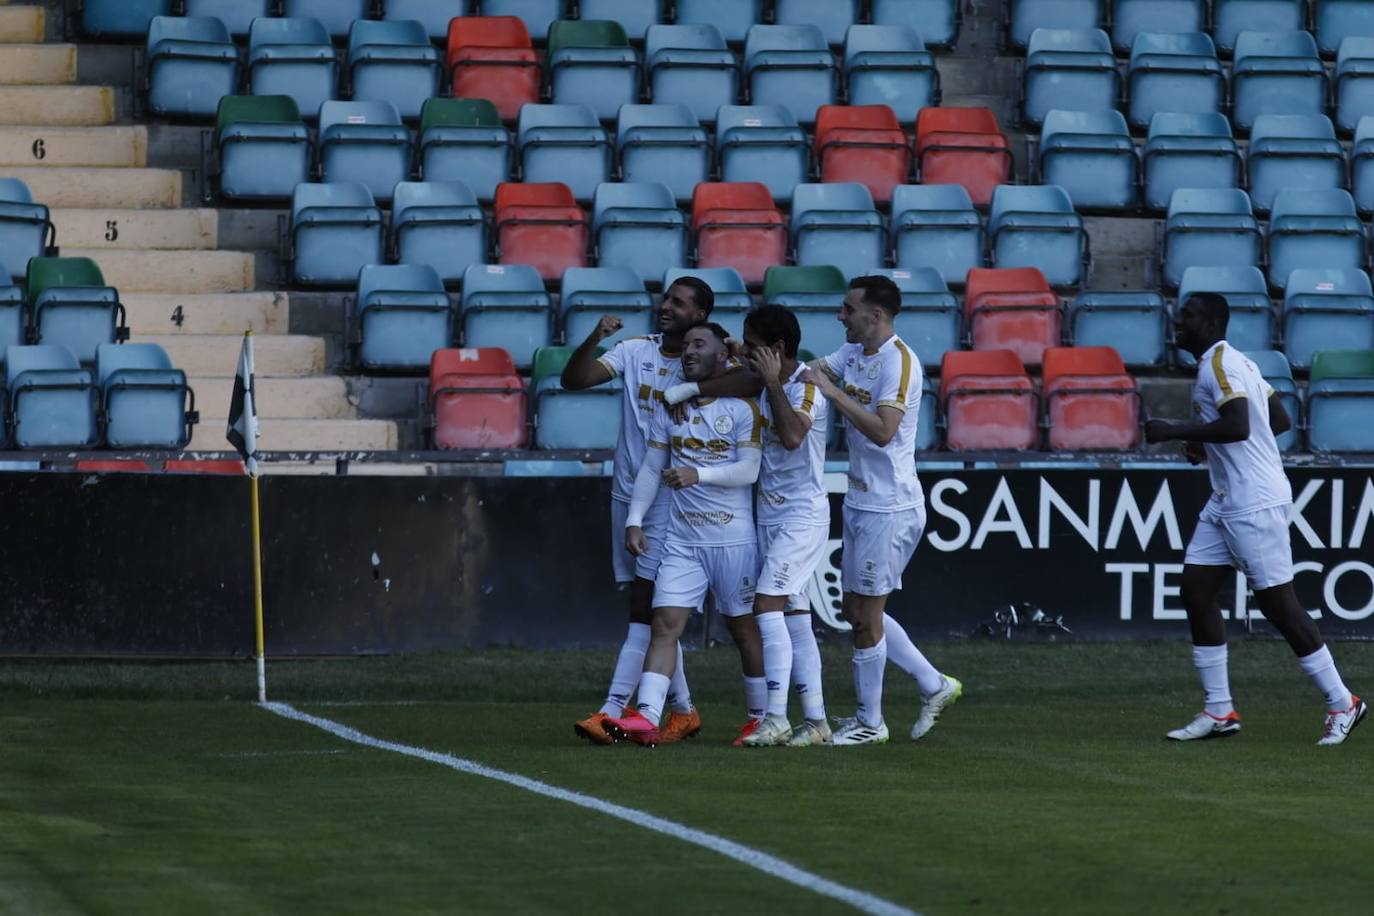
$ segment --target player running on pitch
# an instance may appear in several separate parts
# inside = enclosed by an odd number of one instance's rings
[[[1198,293],[1184,301],[1176,326],[1178,346],[1197,357],[1198,367],[1192,398],[1195,423],[1150,420],[1144,429],[1147,442],[1181,441],[1191,462],[1207,461],[1213,491],[1187,547],[1180,592],[1192,632],[1194,662],[1202,681],[1206,706],[1191,723],[1167,733],[1169,739],[1184,741],[1235,735],[1242,727],[1230,693],[1225,626],[1216,599],[1238,568],[1248,579],[1261,612],[1287,640],[1303,670],[1325,696],[1328,711],[1319,745],[1340,745],[1366,715],[1366,705],[1346,688],[1316,625],[1295,595],[1288,520],[1292,498],[1275,437],[1292,424],[1278,397],[1264,381],[1256,365],[1224,340],[1229,320],[1229,303],[1217,293]]]
[[[845,418],[849,463],[849,486],[843,505],[842,580],[844,615],[853,627],[853,670],[858,703],[857,716],[843,721],[832,737],[836,746],[884,743],[890,736],[882,714],[883,670],[888,658],[916,679],[925,701],[910,734],[913,740],[921,739],[935,724],[942,711],[962,694],[962,683],[939,672],[918,649],[900,625],[884,611],[889,594],[901,586],[901,577],[923,533],[926,518],[923,493],[916,472],[914,452],[922,387],[922,369],[914,353],[894,334],[893,319],[901,310],[900,291],[890,279],[879,275],[852,279],[838,318],[846,330],[846,344],[838,351],[813,363],[802,379],[816,384],[835,410]]]

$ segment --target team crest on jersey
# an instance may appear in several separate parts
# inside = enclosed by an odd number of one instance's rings
[[[874,362],[868,369],[867,375],[870,380],[877,380],[881,367],[878,362]]]
[[[718,434],[723,435],[729,434],[733,429],[734,424],[732,418],[723,414],[714,420],[713,427]]]

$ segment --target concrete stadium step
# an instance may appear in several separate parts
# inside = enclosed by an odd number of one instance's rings
[[[33,6],[12,6],[0,5],[0,43],[8,44],[21,43],[39,43],[43,41],[45,33],[45,13],[43,7]]]
[[[8,44],[0,56],[0,85],[53,85],[74,83],[77,77],[77,46],[70,44]],[[0,5],[0,21],[7,10]]]
[[[0,128],[0,165],[48,167],[73,166],[140,167],[147,165],[148,131],[146,126],[71,127],[11,126]],[[4,54],[0,52],[0,61],[4,61]]]
[[[115,95],[112,87],[98,86],[44,86],[0,86],[0,124],[16,125],[94,126],[111,124],[115,118]]]
[[[211,209],[105,209],[59,208],[50,210],[59,245],[87,248],[157,250],[182,249],[215,249],[218,244],[218,211]]]
[[[356,410],[348,399],[346,382],[341,376],[273,377],[257,374],[256,379],[257,411],[260,418],[286,419],[356,419]],[[226,413],[231,400],[234,379],[230,377],[202,377],[189,377],[189,382],[195,393],[200,412]]]
[[[235,373],[242,342],[241,334],[219,335],[154,335],[133,337],[133,341],[158,343],[166,349],[174,365],[190,376],[217,377],[232,377]],[[298,377],[320,375],[325,371],[326,348],[324,338],[299,335],[266,334],[254,337],[255,371],[264,376]]]
[[[3,169],[5,177],[20,178],[27,184],[36,200],[50,207],[163,208],[180,206],[182,198],[183,177],[176,170],[136,168],[68,168],[14,167]]]
[[[240,292],[255,290],[254,254],[245,252],[210,250],[137,251],[72,247],[62,245],[59,250],[64,257],[89,257],[96,261],[107,283],[123,292],[196,293]]]
[[[128,325],[134,340],[147,335],[240,334],[248,329],[262,335],[285,334],[289,332],[289,310],[287,294],[282,292],[221,293],[217,294],[121,293],[121,300],[126,309]]]
[[[361,419],[269,419],[260,420],[258,446],[260,451],[353,451],[394,450],[399,442],[396,423],[387,420]],[[229,451],[233,449],[225,439],[226,419],[222,417],[208,417],[201,408],[202,420],[194,429],[192,440],[188,448],[192,451]]]

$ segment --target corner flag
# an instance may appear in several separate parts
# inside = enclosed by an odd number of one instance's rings
[[[256,460],[258,427],[255,403],[254,362],[251,331],[245,333],[236,372],[229,411],[226,437],[242,457],[248,474],[253,477],[257,477],[257,464]]]

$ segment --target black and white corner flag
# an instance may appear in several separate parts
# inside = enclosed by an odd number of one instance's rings
[[[257,475],[256,455],[257,451],[258,424],[255,405],[254,378],[254,365],[251,330],[245,334],[237,368],[229,411],[226,437],[243,459],[247,472],[253,476]]]

